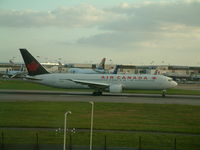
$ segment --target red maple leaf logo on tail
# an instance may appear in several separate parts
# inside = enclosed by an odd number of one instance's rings
[[[38,69],[39,65],[40,64],[38,64],[34,61],[29,64],[27,64],[27,67],[29,71],[36,71]]]

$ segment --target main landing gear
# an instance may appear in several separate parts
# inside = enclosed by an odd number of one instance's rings
[[[165,98],[166,96],[166,90],[162,90],[162,97]]]
[[[95,96],[101,96],[102,95],[102,91],[94,91],[93,94]]]

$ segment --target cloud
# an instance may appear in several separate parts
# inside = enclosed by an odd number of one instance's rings
[[[138,42],[145,41],[152,38],[156,38],[154,37],[157,36],[151,33],[148,33],[148,34],[144,32],[143,33],[139,32],[132,33],[122,32],[108,32],[100,34],[99,34],[86,38],[80,38],[77,42],[77,44],[98,46],[99,47],[106,47],[112,49],[118,50],[122,50],[126,51],[136,46]]]
[[[83,6],[78,8],[73,8],[61,7],[56,9],[52,11],[47,12],[30,10],[1,10],[0,13],[0,19],[1,21],[0,26],[13,27],[46,27],[50,26],[63,27],[81,27],[88,26],[95,22],[99,22],[101,19],[101,12],[97,11],[95,8],[87,6]]]
[[[82,43],[100,46],[107,46],[112,47],[115,49],[120,49],[125,46],[127,48],[124,50],[140,49],[143,44],[146,47],[160,48],[161,49],[164,47],[170,47],[168,46],[158,44],[163,42],[169,44],[169,41],[173,43],[170,44],[171,48],[174,46],[173,41],[180,41],[176,44],[182,44],[183,46],[191,40],[191,37],[196,37],[195,40],[200,41],[199,33],[200,35],[200,20],[198,16],[200,13],[200,1],[192,0],[183,1],[173,1],[150,2],[132,3],[134,4],[127,3],[123,3],[119,6],[114,8],[103,10],[109,12],[115,13],[116,16],[122,16],[117,19],[113,20],[109,22],[105,22],[99,26],[100,30],[108,31],[103,34],[99,34],[88,38],[83,38],[79,39],[78,43]],[[182,40],[185,43],[181,43]]]
[[[125,30],[131,31],[140,30],[158,30],[159,27],[163,24],[168,23],[181,24],[189,26],[200,26],[200,19],[198,19],[198,14],[200,14],[200,1],[187,1],[181,0],[183,1],[172,2],[168,1],[154,2],[145,2],[136,4],[134,3],[132,4],[124,3],[117,7],[110,9],[110,11],[121,14],[125,15],[124,19],[118,20],[116,22],[112,22],[104,25],[103,27],[104,29],[113,30],[118,30],[116,31]]]
[[[79,5],[75,7],[69,7],[63,6],[50,11],[19,10],[0,10],[0,26],[13,27],[42,27],[53,26],[60,27],[73,28],[97,26],[102,29],[107,30],[125,31],[146,30],[156,30],[164,23],[168,23],[183,24],[189,26],[200,26],[200,19],[198,19],[198,14],[200,14],[200,0],[182,0],[180,1],[146,1],[135,3],[123,3],[116,7],[108,9],[99,9],[91,5],[85,4]]]
[[[29,27],[45,27],[52,26],[56,27],[75,28],[88,27],[92,26],[96,26],[102,23],[103,22],[108,22],[116,18],[118,18],[119,14],[111,13],[113,12],[107,12],[90,5],[83,4],[76,7],[65,7],[65,6],[57,8],[54,10],[50,11],[46,11],[22,10],[0,10],[0,26],[11,27],[22,27],[20,28]]]

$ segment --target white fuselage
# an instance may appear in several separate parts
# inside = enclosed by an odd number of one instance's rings
[[[68,88],[80,88],[78,89],[85,88],[90,88],[89,86],[74,82],[71,80],[78,80],[86,82],[101,83],[109,84],[110,86],[113,85],[121,85],[123,89],[144,89],[151,90],[149,89],[163,90],[174,87],[178,84],[170,78],[165,76],[159,75],[149,75],[143,74],[145,75],[132,74],[128,75],[118,74],[68,74],[64,74],[58,73],[60,74],[49,74],[37,75],[33,77],[37,79],[36,82],[46,85],[54,87],[70,89]]]

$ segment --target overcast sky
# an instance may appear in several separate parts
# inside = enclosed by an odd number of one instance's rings
[[[59,58],[63,63],[98,63],[104,57],[108,58],[106,63],[123,64],[147,65],[152,64],[156,65],[161,64],[200,66],[200,0],[125,0],[108,0],[106,1],[100,0],[13,0],[0,0],[0,62],[8,62],[10,58],[17,62],[23,62],[18,48],[26,48],[36,57],[43,62],[47,60],[56,62]]]

